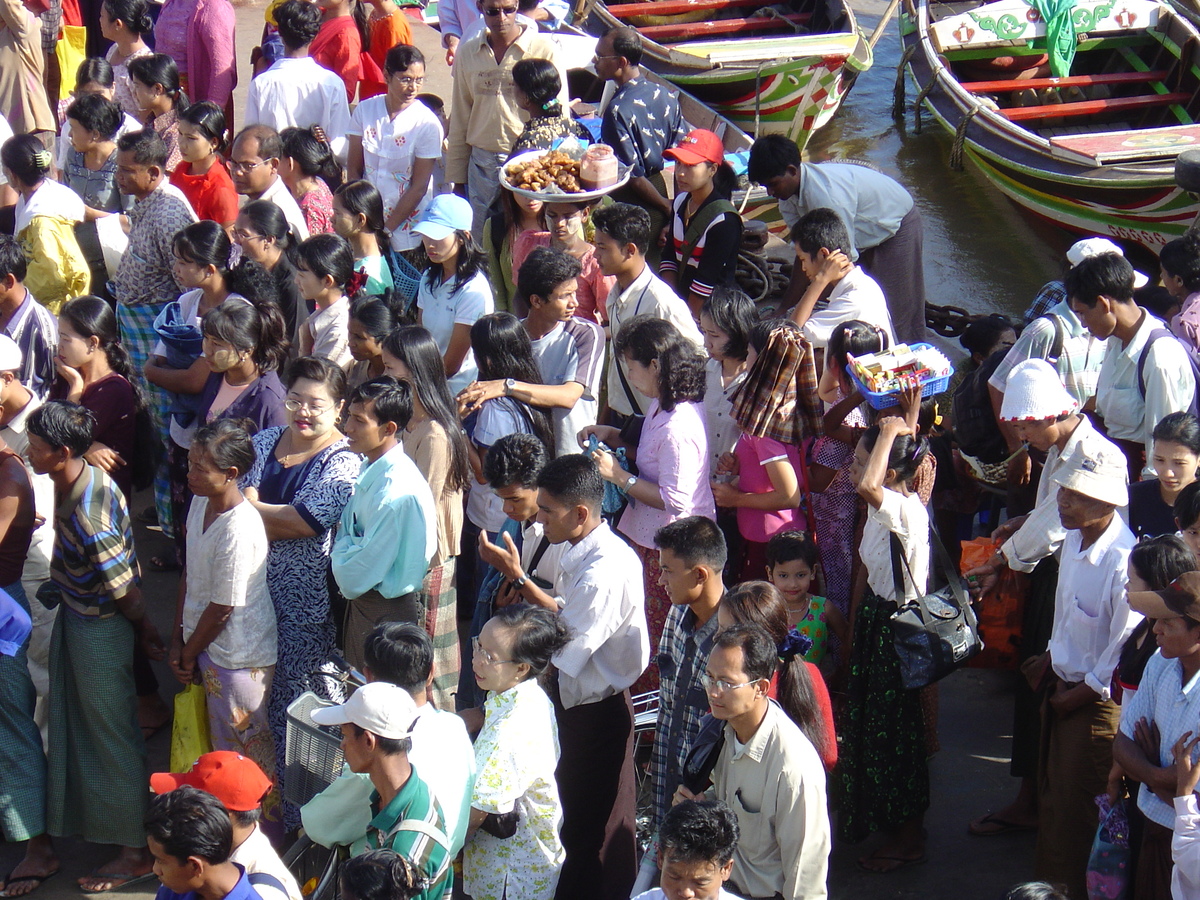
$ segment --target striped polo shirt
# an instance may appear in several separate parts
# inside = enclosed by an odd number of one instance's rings
[[[125,498],[106,472],[89,465],[57,504],[55,540],[51,566],[51,577],[75,611],[93,615],[112,610],[101,610],[101,603],[123,596],[134,582],[136,567],[131,524]]]
[[[368,828],[366,844],[369,849],[389,848],[405,857],[413,863],[427,881],[428,887],[414,900],[438,900],[450,896],[453,885],[452,859],[441,809],[414,766],[410,777],[388,805],[379,810],[380,796],[377,791],[372,794],[372,808],[376,813]]]

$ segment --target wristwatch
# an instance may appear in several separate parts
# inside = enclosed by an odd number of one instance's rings
[[[631,475],[627,480],[623,490],[627,493],[633,489],[633,488],[639,480],[639,477],[635,475]]]
[[[511,582],[511,586],[515,589],[520,590],[528,581],[528,575],[524,573],[519,577]]]
[[[515,390],[517,383],[516,379],[512,378],[506,378],[504,381],[504,396],[506,397],[511,396],[512,392]]]

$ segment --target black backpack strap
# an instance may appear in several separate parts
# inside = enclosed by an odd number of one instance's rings
[[[1063,351],[1065,340],[1065,327],[1061,318],[1057,315],[1050,313],[1044,317],[1050,321],[1054,329],[1055,335],[1051,350],[1045,360],[1053,366],[1057,366],[1056,365]]]

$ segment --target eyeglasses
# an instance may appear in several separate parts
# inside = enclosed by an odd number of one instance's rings
[[[754,685],[757,681],[749,681],[744,683],[734,684],[724,680],[715,678],[707,673],[703,673],[700,677],[701,684],[708,693],[713,694],[721,694],[749,686]]]
[[[240,229],[234,229],[232,235],[235,240],[244,241],[259,239],[264,239],[263,235],[256,234]]]
[[[331,406],[319,406],[310,401],[289,398],[284,400],[284,405],[287,410],[293,412],[297,412],[303,409],[314,415],[322,415],[335,407]]]
[[[426,77],[411,77],[407,76],[396,78],[392,76],[402,87],[411,87],[423,85],[426,81]]]
[[[497,659],[491,653],[481,646],[479,637],[472,637],[472,647],[474,652],[486,664],[492,666],[515,662],[514,660]]]
[[[490,17],[511,16],[515,16],[518,11],[518,7],[484,7],[482,11],[484,15]]]
[[[243,162],[231,159],[229,162],[229,168],[231,172],[250,172],[259,167],[265,164],[265,162]]]
[[[593,58],[594,60],[609,59],[617,59],[622,57],[619,55],[604,55],[596,53]]]

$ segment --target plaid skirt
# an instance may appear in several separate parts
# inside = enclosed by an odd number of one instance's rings
[[[451,558],[440,566],[431,568],[425,577],[422,590],[426,614],[425,626],[433,641],[433,703],[439,710],[454,711],[461,666],[461,654],[457,623],[457,594],[455,584],[456,558]]]

